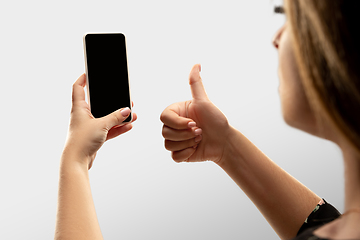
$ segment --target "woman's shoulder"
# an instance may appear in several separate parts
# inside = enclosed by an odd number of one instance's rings
[[[297,236],[292,240],[319,240],[323,238],[316,237],[313,233],[315,230],[328,223],[336,219],[341,215],[340,213],[335,207],[328,203],[323,199],[314,209],[312,212],[305,221],[298,232]]]

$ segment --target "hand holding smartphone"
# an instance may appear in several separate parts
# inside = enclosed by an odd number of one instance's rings
[[[126,47],[126,42],[124,34],[120,33],[88,33],[83,36],[84,45],[86,72],[88,96],[91,112],[96,119],[107,115],[121,108],[127,107],[132,108],[130,92]],[[129,116],[124,122],[132,122],[132,112]]]

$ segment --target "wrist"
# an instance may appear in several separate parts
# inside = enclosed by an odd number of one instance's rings
[[[231,126],[229,126],[229,130],[227,135],[227,139],[224,144],[222,157],[216,162],[215,163],[221,167],[225,166],[227,163],[237,155],[238,155],[238,148],[239,144],[238,139],[238,135],[241,134],[240,132],[233,127]]]
[[[71,146],[65,146],[61,158],[61,168],[69,166],[73,167],[76,166],[81,168],[82,169],[86,169],[86,172],[89,168],[89,165],[92,161],[93,158],[90,156],[88,156],[83,153],[75,147]]]
[[[225,145],[224,152],[222,159],[217,163],[221,168],[227,172],[233,172],[235,171],[240,172],[243,174],[253,170],[258,167],[256,162],[263,161],[268,162],[269,158],[238,130],[232,127],[231,126],[232,131],[229,131],[227,144]],[[255,164],[256,166],[255,168],[250,166]]]

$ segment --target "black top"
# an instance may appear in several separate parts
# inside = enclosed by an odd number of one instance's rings
[[[297,235],[293,240],[328,240],[326,239],[320,238],[314,235],[313,232],[317,229],[326,224],[334,220],[340,216],[342,216],[341,215],[338,210],[324,200],[324,204],[320,205],[320,204],[317,205],[313,211],[305,221],[305,222],[301,227]]]

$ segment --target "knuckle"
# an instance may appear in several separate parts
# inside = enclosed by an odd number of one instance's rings
[[[118,124],[119,124],[124,121],[123,120],[122,118],[119,118],[118,114],[114,113],[113,115],[112,113],[115,122]]]
[[[179,139],[180,138],[183,140],[188,140],[194,137],[193,131],[190,129],[186,129],[188,130],[184,130],[180,131],[178,135],[179,135]]]

